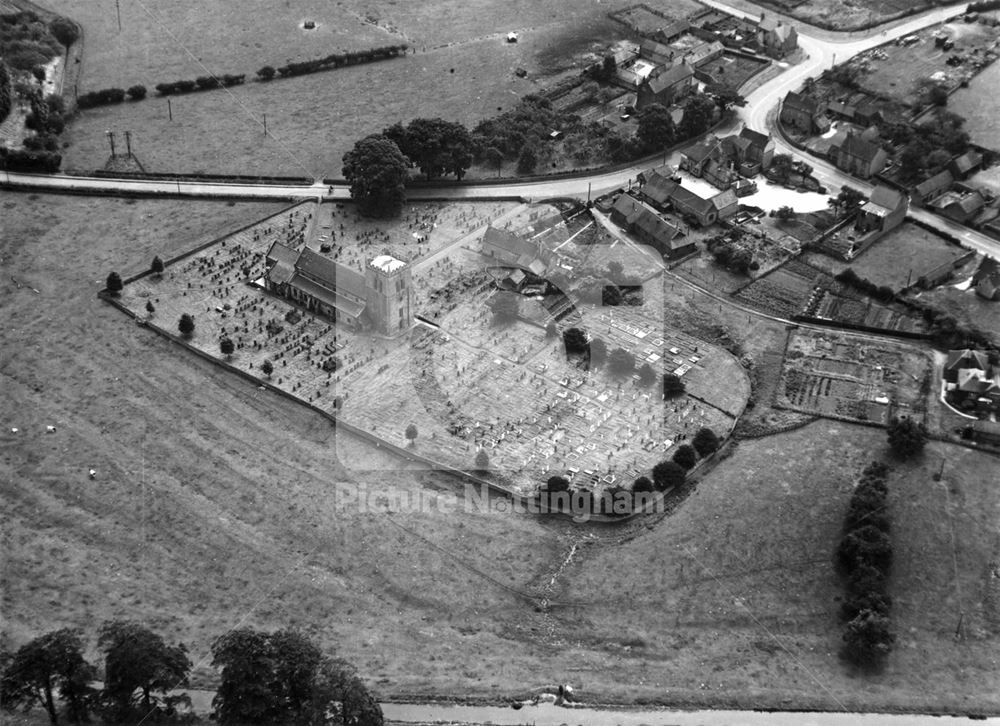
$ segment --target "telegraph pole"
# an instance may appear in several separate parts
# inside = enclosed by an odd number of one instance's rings
[[[119,33],[121,33],[122,29],[121,17],[120,10],[120,0],[116,0],[116,9],[118,29]]]
[[[115,157],[115,147],[114,132],[109,129],[105,131],[109,141],[111,152],[111,156],[113,160]]]
[[[167,101],[168,107],[168,120],[172,121],[172,110],[171,101],[168,97]]]
[[[265,138],[267,135],[267,124],[266,113],[264,113],[263,116],[263,124]]]

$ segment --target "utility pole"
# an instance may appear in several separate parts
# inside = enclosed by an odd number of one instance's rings
[[[111,152],[111,156],[113,160],[115,157],[115,147],[114,132],[110,129],[106,130],[107,138],[108,136]]]
[[[167,101],[168,105],[168,115],[169,119],[168,120],[172,121],[172,110],[171,101],[168,97]]]
[[[263,124],[265,138],[267,135],[267,124],[266,113],[264,113],[263,116]]]
[[[121,17],[120,10],[120,0],[116,0],[116,9],[118,29],[119,33],[121,33],[122,29]]]
[[[131,146],[131,133],[128,129],[123,133],[125,133],[127,152],[128,157],[132,157]]]

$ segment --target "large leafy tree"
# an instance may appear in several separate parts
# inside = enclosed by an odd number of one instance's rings
[[[888,430],[888,440],[893,453],[900,458],[905,459],[911,458],[922,452],[928,437],[928,432],[924,424],[908,417],[894,419]]]
[[[410,122],[404,131],[399,123],[385,130],[384,135],[394,140],[402,153],[429,179],[437,178],[447,174],[454,174],[460,180],[472,162],[472,139],[467,129],[461,124],[438,118],[432,119],[416,119]]]
[[[313,681],[323,656],[318,648],[307,638],[297,631],[286,629],[271,634],[269,640],[274,666],[274,692],[282,711],[286,714],[289,721],[295,723],[307,720],[312,696]]]
[[[392,217],[399,214],[405,202],[405,186],[407,178],[407,160],[395,142],[382,135],[370,135],[357,142],[352,150],[343,156],[343,173],[350,186],[352,198],[356,201],[360,212],[367,217]]]
[[[98,644],[105,656],[105,671],[103,696],[118,720],[126,720],[140,705],[144,713],[148,713],[158,702],[155,694],[165,697],[173,689],[187,686],[191,663],[184,645],[168,645],[163,638],[139,623],[127,621],[109,621],[102,624]]]
[[[57,695],[65,701],[68,719],[77,725],[88,719],[88,705],[94,692],[89,685],[95,674],[93,666],[84,659],[82,634],[77,629],[62,629],[45,634],[24,645],[10,658],[4,669],[0,689],[0,700],[6,708],[23,707],[26,711],[38,704],[44,708],[54,726],[58,725]]]
[[[268,634],[248,628],[233,629],[219,638],[212,645],[213,665],[221,668],[221,681],[213,701],[214,718],[222,725],[249,723],[268,724],[278,722],[283,714],[275,690],[275,662],[274,651]]]
[[[651,152],[664,149],[675,143],[677,131],[670,110],[662,105],[654,103],[643,109],[639,114],[637,136],[644,152]]]
[[[694,94],[687,99],[684,105],[683,115],[678,130],[681,138],[691,138],[705,133],[712,124],[716,107],[714,101],[709,97],[702,94]]]
[[[672,461],[662,461],[654,466],[652,472],[653,483],[658,490],[662,491],[684,483],[686,476],[685,470],[678,464]]]

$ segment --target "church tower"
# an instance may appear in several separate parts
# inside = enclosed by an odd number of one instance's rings
[[[412,323],[412,272],[408,264],[388,255],[381,255],[369,261],[365,272],[367,295],[366,312],[376,333],[393,337],[410,329]]]

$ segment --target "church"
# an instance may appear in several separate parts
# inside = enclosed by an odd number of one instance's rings
[[[269,292],[294,302],[310,311],[356,330],[367,330],[390,337],[406,332],[412,326],[412,273],[409,265],[389,255],[380,255],[371,260],[366,267],[364,274],[322,255],[307,247],[299,250],[275,241],[267,252],[264,285]]]

